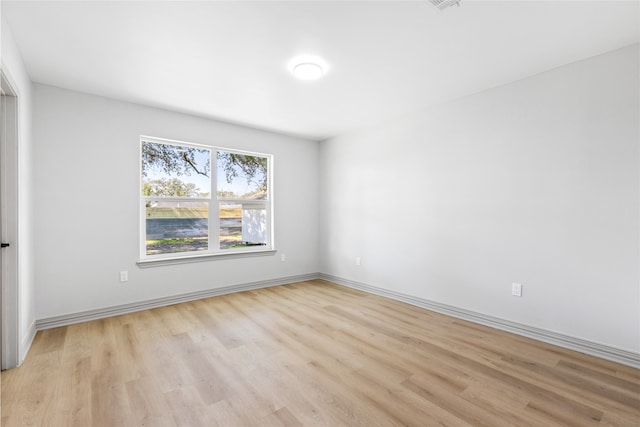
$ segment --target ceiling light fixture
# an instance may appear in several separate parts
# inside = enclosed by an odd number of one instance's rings
[[[303,80],[315,80],[323,76],[323,68],[319,64],[306,62],[305,63],[301,63],[294,66],[293,73],[296,78]]]
[[[296,78],[302,80],[315,80],[321,78],[326,72],[328,68],[326,62],[320,58],[313,56],[306,55],[304,56],[300,56],[293,59],[289,62],[289,69]]]
[[[430,3],[434,6],[438,8],[439,10],[443,10],[447,8],[455,5],[459,7],[460,5],[460,0],[430,0]]]

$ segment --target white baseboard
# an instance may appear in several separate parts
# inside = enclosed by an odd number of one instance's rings
[[[222,295],[238,292],[316,279],[320,278],[318,273],[300,275],[235,285],[159,298],[132,303],[96,309],[63,315],[50,317],[37,320],[35,324],[35,330],[42,330],[120,315],[127,314],[139,311],[207,298]]]
[[[19,366],[23,363],[30,349],[35,337],[37,331],[36,326],[36,320],[34,320],[29,326],[27,330],[23,336],[22,340],[20,344],[18,366]]]
[[[37,331],[120,315],[155,308],[232,293],[316,279],[323,279],[343,286],[386,297],[429,310],[530,338],[640,369],[640,354],[585,340],[502,319],[409,295],[322,273],[308,274],[248,283],[166,297],[52,317],[39,319],[31,326],[23,341],[22,355],[26,355]]]
[[[413,296],[381,288],[327,274],[320,273],[320,278],[343,286],[386,297],[436,312],[516,334],[583,353],[619,363],[636,368],[640,368],[640,354],[585,340],[498,318]]]

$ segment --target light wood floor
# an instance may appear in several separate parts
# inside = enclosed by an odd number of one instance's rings
[[[2,426],[256,426],[539,426],[640,426],[640,374],[638,370],[434,313],[405,304],[320,281],[312,281],[218,297],[40,332],[23,367],[2,373]]]

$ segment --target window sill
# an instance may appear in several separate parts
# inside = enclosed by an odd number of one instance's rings
[[[277,251],[274,249],[266,249],[268,250],[245,251],[232,252],[228,253],[202,254],[153,259],[146,259],[137,261],[138,268],[147,268],[170,265],[201,262],[226,259],[266,256],[273,256]]]

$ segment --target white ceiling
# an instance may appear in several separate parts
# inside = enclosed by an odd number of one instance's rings
[[[438,11],[427,0],[393,1],[93,1],[2,1],[2,17],[12,31],[32,81],[309,138],[322,139],[519,79],[639,41],[639,1],[496,1],[462,0],[461,6]],[[321,56],[330,67],[322,80],[310,82],[294,81],[288,69],[288,61],[301,53]]]

